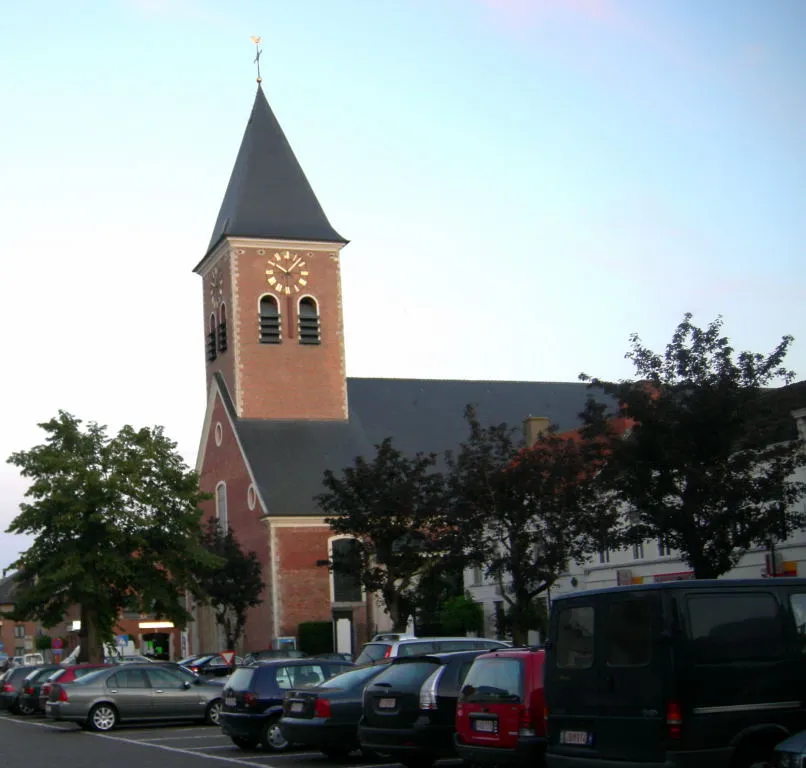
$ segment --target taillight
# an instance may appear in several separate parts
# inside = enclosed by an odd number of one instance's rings
[[[246,692],[243,697],[243,703],[246,708],[256,706],[258,702],[258,698],[256,693],[251,692]]]
[[[387,646],[387,647],[383,655],[383,658],[387,658],[391,657],[392,650],[392,646]]]
[[[667,739],[676,740],[681,739],[682,714],[679,702],[675,701],[668,701],[666,709]]]
[[[68,699],[68,695],[66,689],[62,688],[61,687],[58,693],[57,700],[57,701],[62,702],[66,702],[70,699]]]
[[[522,706],[519,713],[519,728],[518,732],[519,736],[535,736],[535,730],[532,724],[529,708]]]
[[[48,683],[46,683],[41,686],[40,693],[41,696],[47,696],[50,692],[52,686]]]
[[[26,685],[23,689],[23,693],[26,695],[32,695],[34,690],[32,686],[30,685]]]
[[[441,665],[433,672],[429,676],[421,686],[419,698],[419,706],[421,710],[437,710],[437,690],[438,682],[446,666]]]
[[[9,683],[7,682],[3,684],[2,688],[2,692],[5,693],[11,693],[15,692],[13,686]]]
[[[190,669],[193,673],[198,673],[198,669],[200,669],[196,666],[191,666]]]
[[[331,714],[330,700],[316,697],[314,707],[314,716],[320,718],[330,718]]]

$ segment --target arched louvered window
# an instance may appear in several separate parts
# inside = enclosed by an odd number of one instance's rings
[[[299,302],[298,320],[299,330],[299,344],[320,344],[320,321],[318,307],[315,299],[311,297],[303,297]]]
[[[216,507],[216,517],[218,520],[221,531],[226,534],[228,527],[227,492],[226,483],[222,481],[217,484],[215,497]]]
[[[209,320],[209,331],[206,338],[206,355],[208,361],[214,361],[217,355],[216,332],[216,318],[215,313],[211,313]]]
[[[219,308],[218,325],[218,351],[222,353],[227,350],[227,327],[226,308],[224,303],[222,302]]]
[[[259,339],[260,343],[271,343],[276,344],[281,342],[281,318],[276,298],[271,295],[265,295],[261,297],[259,307]]]

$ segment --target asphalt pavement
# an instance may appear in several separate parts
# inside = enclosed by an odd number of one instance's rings
[[[250,767],[254,768],[401,768],[397,763],[374,763],[363,760],[358,752],[342,763],[334,763],[318,752],[299,749],[280,754],[241,750],[217,727],[191,724],[121,726],[110,733],[100,734],[87,732],[72,724],[54,722],[45,719],[10,715],[0,712],[0,767],[5,768],[81,768],[226,768]],[[459,765],[458,761],[444,761],[445,768]]]

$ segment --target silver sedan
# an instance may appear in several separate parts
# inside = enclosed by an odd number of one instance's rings
[[[128,664],[95,671],[71,683],[54,684],[46,705],[47,718],[75,722],[88,730],[109,731],[121,722],[164,720],[169,721],[196,719],[216,725],[221,706],[221,687],[207,684],[197,679],[190,679],[175,669],[154,664]]]

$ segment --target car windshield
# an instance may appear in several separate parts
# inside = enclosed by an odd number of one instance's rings
[[[369,643],[364,645],[355,663],[358,667],[363,664],[367,664],[386,657],[391,650],[391,645],[384,643]]]
[[[72,684],[79,685],[90,685],[105,674],[109,670],[106,668],[95,670],[75,680]]]
[[[386,667],[382,665],[375,667],[371,666],[354,669],[339,674],[314,686],[319,689],[334,690],[348,690],[352,688],[362,686],[368,681],[382,672]]]
[[[230,678],[227,684],[227,687],[235,691],[248,691],[251,685],[254,669],[250,668],[238,668]]]
[[[521,701],[522,691],[522,667],[519,659],[496,658],[476,660],[470,669],[462,687],[460,700],[467,702],[502,702],[513,703]]]

